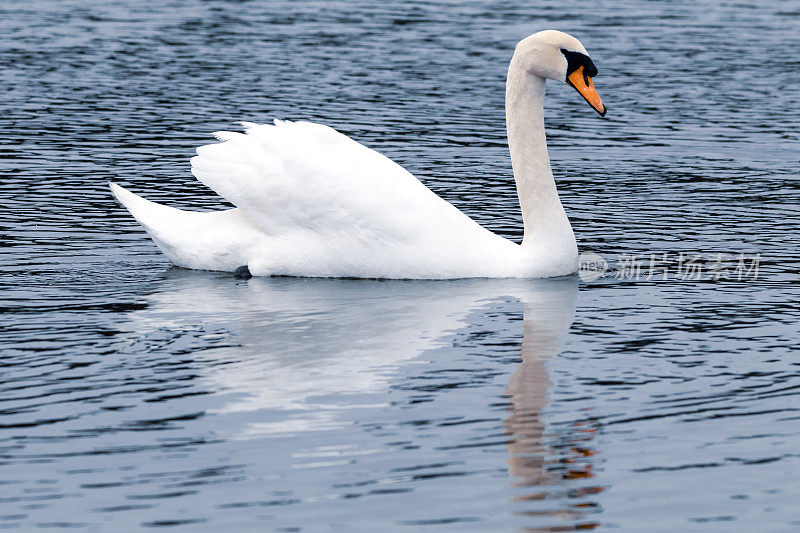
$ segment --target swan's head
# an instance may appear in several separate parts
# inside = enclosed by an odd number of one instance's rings
[[[517,60],[522,62],[522,67],[530,74],[567,83],[578,91],[589,104],[603,117],[606,112],[606,108],[594,87],[592,79],[598,71],[583,45],[575,38],[563,32],[552,30],[546,30],[534,34],[524,39],[518,43],[514,56]]]

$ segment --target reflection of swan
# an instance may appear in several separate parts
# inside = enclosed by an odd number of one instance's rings
[[[521,478],[521,482],[528,486],[542,485],[551,480],[543,468],[543,463],[548,450],[543,441],[544,424],[540,418],[541,411],[547,404],[547,393],[551,384],[545,364],[562,350],[564,336],[573,320],[574,298],[571,306],[558,299],[551,305],[540,300],[536,306],[526,302],[522,351],[522,364],[510,379],[506,390],[512,401],[512,411],[506,422],[507,430],[514,438],[509,447],[510,473]]]
[[[546,435],[542,412],[548,404],[547,394],[551,384],[546,367],[548,361],[561,352],[565,336],[574,318],[575,304],[575,293],[550,291],[542,291],[525,301],[524,334],[521,352],[522,362],[505,389],[511,400],[511,412],[505,422],[506,430],[511,438],[508,445],[509,457],[509,472],[517,478],[516,487],[542,487],[557,485],[568,479],[593,478],[592,463],[585,460],[593,453],[585,441],[591,440],[592,430],[582,427],[572,427],[562,437],[566,442],[566,450],[555,451],[552,445],[553,435]],[[580,503],[572,509],[548,508],[546,503],[542,510],[521,510],[518,514],[574,519],[582,516]],[[516,498],[517,502],[533,502],[548,499],[547,491],[541,489]],[[601,487],[589,486],[572,491],[572,498],[581,498],[601,491]],[[553,467],[553,455],[558,455],[559,467]],[[585,522],[582,526],[589,529],[598,524]]]
[[[433,193],[399,165],[324,125],[275,121],[275,126],[245,123],[247,134],[221,132],[216,135],[225,142],[201,147],[192,162],[193,175],[238,208],[214,213],[187,212],[152,203],[112,183],[113,193],[145,228],[158,246],[176,265],[197,269],[231,271],[246,264],[254,275],[288,275],[333,277],[402,278],[545,277],[564,275],[577,271],[578,259],[575,237],[558,196],[549,161],[544,130],[543,103],[546,78],[569,83],[602,115],[606,110],[591,81],[597,70],[579,40],[560,32],[544,30],[519,42],[509,67],[506,90],[506,112],[509,146],[524,224],[524,238],[521,246],[490,232]]]
[[[259,411],[262,415],[248,416],[247,427],[236,430],[240,437],[261,433],[280,433],[323,429],[350,422],[340,419],[342,411],[362,405],[369,393],[386,391],[401,364],[414,364],[412,360],[429,349],[449,344],[455,331],[463,328],[470,311],[490,307],[501,298],[516,297],[530,306],[546,307],[545,313],[553,313],[555,309],[574,306],[576,279],[544,280],[461,280],[445,282],[270,278],[254,278],[238,285],[227,279],[173,269],[166,290],[150,294],[148,308],[129,314],[134,331],[143,332],[161,329],[182,329],[190,323],[204,331],[228,331],[235,346],[198,353],[198,357],[213,357],[213,364],[203,364],[204,372],[214,388],[226,390],[230,393],[217,411],[226,413]],[[533,313],[534,321],[541,317]]]

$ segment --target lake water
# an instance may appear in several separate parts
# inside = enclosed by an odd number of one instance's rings
[[[318,531],[560,531],[572,529],[794,531],[800,529],[800,305],[800,206],[800,90],[800,2],[469,2],[110,2],[30,0],[0,4],[0,245],[0,527],[24,530],[53,527],[116,531],[172,526],[193,530]],[[225,204],[190,176],[188,158],[215,130],[235,128],[235,120],[310,119],[329,124],[398,161],[438,193],[494,231],[519,240],[522,228],[504,135],[504,74],[516,41],[545,27],[561,29],[581,38],[601,71],[595,82],[610,111],[602,120],[568,86],[549,84],[546,113],[553,169],[581,249],[609,260],[609,270],[597,280],[467,280],[436,282],[271,278],[236,280],[230,275],[173,269],[105,186],[111,178],[145,197],[182,208],[217,209]],[[759,269],[731,275],[740,253]],[[630,269],[632,256],[648,258],[640,272]],[[716,276],[717,256],[733,261]]]

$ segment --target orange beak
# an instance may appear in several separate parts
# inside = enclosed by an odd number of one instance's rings
[[[584,74],[584,67],[580,66],[568,76],[567,83],[577,90],[586,101],[603,117],[606,113],[606,108],[595,88],[591,77]]]

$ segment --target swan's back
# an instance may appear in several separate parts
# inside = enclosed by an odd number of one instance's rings
[[[517,275],[519,246],[486,230],[424,186],[413,175],[389,159],[326,126],[305,122],[276,121],[274,126],[245,123],[246,133],[222,132],[215,134],[222,142],[200,147],[192,161],[192,173],[202,182],[235,205],[236,209],[207,213],[184,211],[146,200],[112,183],[114,194],[146,229],[158,247],[177,265],[189,268],[232,271],[245,264],[254,275],[288,275],[334,277],[417,278],[499,277]]]
[[[441,215],[441,200],[433,194],[410,173],[386,157],[323,125],[306,122],[275,121],[275,126],[245,123],[246,133],[220,132],[214,134],[223,142],[200,147],[192,161],[192,173],[202,182],[235,205],[266,234],[278,236],[299,232],[312,232],[319,235],[372,235],[377,238],[402,241],[418,237],[419,216]]]
[[[200,147],[192,161],[192,173],[202,182],[236,206],[243,215],[267,237],[264,248],[253,254],[249,264],[252,273],[374,277],[442,277],[441,270],[452,270],[454,278],[473,261],[485,261],[486,253],[497,253],[498,248],[508,249],[515,245],[487,231],[446,201],[442,200],[398,164],[327,126],[306,122],[275,121],[275,125],[244,124],[247,133],[219,132],[215,135],[223,142]],[[463,261],[453,261],[455,252]]]

